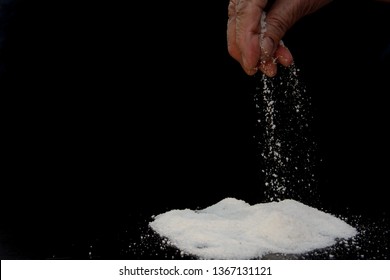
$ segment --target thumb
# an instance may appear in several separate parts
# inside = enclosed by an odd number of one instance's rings
[[[262,51],[262,60],[268,60],[273,57],[275,51],[284,35],[299,19],[309,14],[314,12],[333,0],[308,0],[304,1],[298,0],[275,0],[267,13],[267,16],[265,20],[265,29],[262,34],[260,44]]]
[[[279,44],[283,37],[286,33],[293,25],[299,18],[298,15],[288,8],[286,10],[286,5],[291,6],[284,2],[284,6],[277,4],[281,2],[276,1],[267,15],[265,19],[265,27],[261,36],[260,35],[261,58],[262,61],[267,61],[272,58]]]

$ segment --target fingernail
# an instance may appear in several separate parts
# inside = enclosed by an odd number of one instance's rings
[[[257,71],[257,67],[254,67],[250,64],[248,62],[245,56],[242,56],[242,66],[245,71],[248,75],[252,75],[256,73]]]
[[[250,68],[247,61],[246,57],[243,55],[242,58],[242,64],[244,69],[250,69]]]
[[[266,60],[272,56],[273,54],[274,48],[274,44],[273,40],[269,37],[265,37],[261,40],[260,44],[262,55],[261,53],[262,59],[262,60]]]
[[[249,75],[251,76],[257,73],[258,72],[258,68],[254,68],[250,69],[247,69],[245,72]]]

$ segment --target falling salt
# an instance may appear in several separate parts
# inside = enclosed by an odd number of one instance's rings
[[[310,134],[310,124],[312,117],[310,110],[311,101],[305,87],[298,77],[299,69],[294,64],[288,68],[280,68],[279,75],[272,78],[262,74],[254,96],[257,113],[257,132],[256,136],[259,152],[259,157],[263,166],[262,171],[265,183],[265,201],[280,201],[287,198],[298,200],[302,202],[317,199],[315,185],[316,179],[313,175],[315,167],[315,155],[316,145]],[[301,167],[298,171],[297,165]]]

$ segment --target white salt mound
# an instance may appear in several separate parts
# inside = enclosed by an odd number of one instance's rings
[[[336,239],[348,239],[357,234],[357,230],[342,220],[319,210],[290,199],[278,202],[262,203],[254,205],[250,205],[244,201],[233,198],[226,198],[215,204],[202,210],[172,210],[156,216],[150,224],[151,228],[160,235],[168,239],[172,245],[186,253],[194,255],[202,259],[249,259],[260,258],[269,253],[300,254],[336,244]]]

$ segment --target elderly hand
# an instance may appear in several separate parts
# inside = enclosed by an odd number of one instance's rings
[[[282,42],[282,38],[285,34],[300,18],[317,10],[323,6],[331,2],[331,0],[278,0],[272,1],[272,6],[269,0],[230,0],[228,8],[228,13],[227,38],[229,54],[240,63],[245,72],[249,75],[254,75],[258,70],[271,77],[276,75],[277,71],[277,62],[287,67],[291,65],[293,61],[292,55],[288,49]]]

